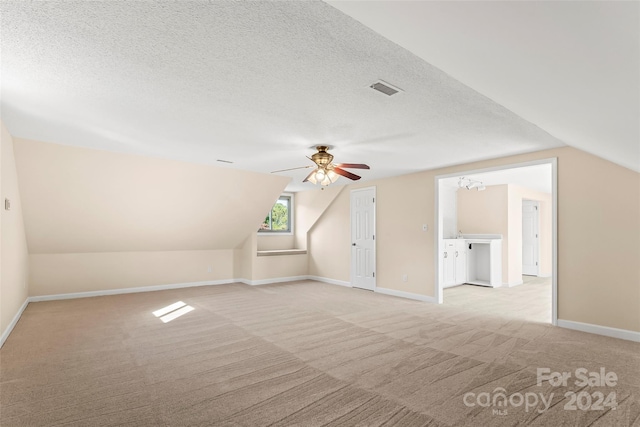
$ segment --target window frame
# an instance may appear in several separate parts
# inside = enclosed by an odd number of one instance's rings
[[[279,200],[286,199],[288,200],[287,206],[288,212],[288,229],[286,230],[258,229],[259,235],[271,236],[278,235],[294,235],[294,193],[282,193],[274,203],[268,213],[268,216],[271,222],[271,218],[273,207],[277,204]]]

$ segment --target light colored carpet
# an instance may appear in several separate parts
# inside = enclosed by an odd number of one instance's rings
[[[30,304],[0,353],[0,426],[108,425],[169,426],[238,426],[295,425],[299,426],[468,425],[630,426],[640,424],[640,344],[572,331],[520,319],[401,299],[359,290],[307,281],[256,287],[237,284]],[[504,388],[507,396],[529,392],[555,396],[549,409],[543,413],[512,404],[504,415],[494,414],[492,407],[465,406],[464,393],[491,393],[498,387]],[[571,380],[567,386],[536,385],[536,368],[548,368],[552,371],[573,371],[579,367],[616,372],[619,380],[615,387],[577,387]],[[565,411],[565,392],[616,392],[618,409]],[[151,312],[181,300],[195,309],[166,324]]]
[[[444,304],[458,307],[466,311],[474,311],[487,314],[522,319],[532,322],[551,323],[552,319],[552,277],[545,278],[530,276],[523,276],[523,284],[508,288],[504,287],[494,288],[471,285],[462,285],[445,289],[443,298]]]

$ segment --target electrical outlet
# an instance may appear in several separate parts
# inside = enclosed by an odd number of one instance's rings
[[[209,264],[207,272],[210,273],[212,272],[212,268]]]
[[[402,281],[405,282],[409,281],[408,280],[408,275],[406,274],[405,273],[402,277]]]

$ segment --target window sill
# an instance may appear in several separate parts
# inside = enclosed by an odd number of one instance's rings
[[[285,250],[269,250],[257,251],[257,256],[269,256],[290,255],[295,255],[306,254],[308,250],[302,249],[289,249]]]

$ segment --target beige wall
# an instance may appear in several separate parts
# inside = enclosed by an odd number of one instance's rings
[[[32,295],[132,287],[159,284],[228,279],[241,272],[250,280],[301,275],[305,262],[286,263],[287,256],[271,264],[256,259],[258,226],[287,181],[268,180],[269,194],[265,195],[266,176],[204,166],[25,141],[14,144],[31,262]],[[575,149],[561,148],[351,185],[335,195],[317,221],[310,225],[307,274],[349,282],[350,245],[349,197],[351,189],[373,186],[377,187],[377,274],[379,287],[434,296],[434,178],[439,175],[553,157],[558,157],[558,318],[640,332],[640,177],[637,173]],[[9,305],[13,313],[2,313],[3,326],[15,312],[14,300],[24,300],[17,291],[20,273],[9,289],[18,297],[5,298],[5,248],[5,222],[9,217],[17,236],[18,250],[13,252],[17,272],[24,271],[26,246],[20,247],[20,221],[3,213],[2,306]],[[236,175],[240,177],[232,192],[225,192],[218,183]],[[2,191],[12,186],[5,184],[6,145],[3,130]],[[210,218],[229,219],[228,210],[236,216],[219,228]],[[204,262],[218,266],[209,274]],[[256,209],[247,209],[248,199]],[[428,223],[428,233],[420,228]],[[405,273],[409,281],[401,282]]]
[[[235,253],[240,255],[240,261],[235,261],[241,265],[240,270],[241,274],[235,278],[250,280],[253,280],[253,274],[254,262],[257,256],[257,237],[255,232],[252,232],[245,240],[242,245]]]
[[[206,250],[204,251],[163,251],[53,254],[33,254],[29,256],[30,268],[30,295],[37,296],[160,285],[225,280],[233,280],[234,250]]]
[[[543,193],[518,186],[507,184],[503,185],[488,186],[485,191],[476,191],[458,190],[458,227],[465,234],[499,234],[503,235],[502,248],[502,274],[504,285],[511,286],[522,283],[522,203],[523,199],[539,201],[540,271],[540,276],[550,276],[552,272],[552,209],[551,194]]]
[[[296,210],[295,221],[295,248],[307,249],[307,239],[309,231],[327,208],[346,187],[337,185],[321,188],[314,188],[309,190],[296,193],[295,198],[295,206]]]
[[[269,276],[268,266],[262,266],[256,273],[256,231],[273,202],[282,192],[289,178],[196,164],[16,139],[16,161],[23,194],[27,241],[30,246],[30,294],[35,296],[171,284],[225,280]],[[274,265],[273,274],[282,273],[283,267]],[[293,236],[288,236],[289,245],[293,245]]]
[[[295,236],[292,234],[285,235],[275,234],[267,234],[257,233],[257,250],[262,251],[272,250],[293,249],[295,248]]]
[[[31,254],[62,253],[165,251],[231,249],[238,247],[250,232],[257,230],[265,216],[291,178],[197,164],[16,139],[16,159],[24,210],[27,238]]]
[[[486,186],[486,190],[482,191],[461,189],[457,191],[457,202],[458,228],[464,234],[502,234],[502,279],[505,284],[516,284],[522,281],[521,275],[514,278],[510,277],[509,271],[510,261],[510,242],[517,240],[511,238],[515,234],[510,228],[509,216],[510,208],[508,185]]]
[[[430,296],[434,296],[434,176],[554,157],[558,158],[558,315],[562,319],[636,331],[640,331],[640,180],[640,174],[579,150],[567,147],[429,171],[393,178],[351,185],[337,198],[313,227],[310,237],[309,274],[349,281],[349,190],[369,186],[377,186],[377,215],[379,240],[377,244],[378,286]],[[424,234],[420,228],[422,223],[429,223],[430,230]],[[409,274],[409,282],[401,282],[401,275]]]
[[[254,260],[253,276],[253,280],[259,280],[305,276],[308,274],[308,263],[306,254],[297,254],[293,255],[259,256]]]
[[[558,292],[559,318],[636,331],[640,331],[640,211],[640,174],[584,152],[574,149],[565,149],[570,155],[559,156],[558,176],[559,194],[558,230],[559,260],[558,272],[559,278]]]
[[[432,262],[434,247],[431,239],[434,214],[433,204],[434,190],[433,182],[425,182],[424,174],[413,174],[376,181],[350,185],[339,195],[311,230],[309,238],[309,270],[312,275],[350,282],[350,189],[376,186],[376,213],[377,269],[376,273],[378,287],[387,288],[426,295],[433,295],[433,271],[425,267]],[[429,224],[430,231],[422,232],[422,224]],[[406,274],[409,280],[403,283],[402,278]]]
[[[308,234],[308,257],[309,275],[344,281],[349,281],[350,261],[350,222],[349,187],[338,195],[333,203],[329,205],[322,215],[311,228]]]
[[[12,138],[1,121],[0,124],[0,167],[0,185],[1,189],[0,210],[1,214],[0,233],[1,237],[0,252],[0,334],[4,334],[13,319],[27,299],[28,291],[28,251],[23,218],[22,206],[14,155],[14,146]],[[4,210],[4,201],[6,197],[11,200],[11,207],[9,211]]]

